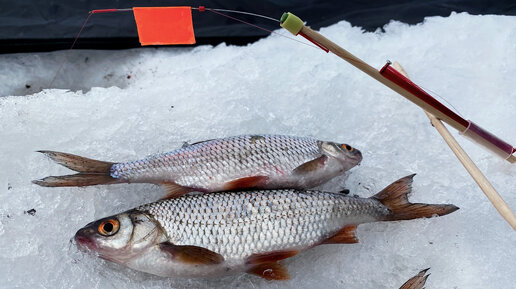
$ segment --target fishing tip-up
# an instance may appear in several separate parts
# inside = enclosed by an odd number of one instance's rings
[[[516,163],[516,156],[513,155],[516,151],[514,147],[488,131],[482,128],[470,120],[466,120],[438,101],[417,85],[404,76],[391,66],[389,62],[379,70],[377,70],[339,46],[305,25],[301,19],[292,13],[288,12],[283,14],[280,20],[280,25],[294,35],[300,35],[307,39],[322,49],[326,52],[330,51],[377,80],[400,94],[428,112],[434,115],[459,131],[461,134],[511,163]]]

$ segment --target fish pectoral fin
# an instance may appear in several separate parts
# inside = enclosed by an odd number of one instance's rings
[[[245,189],[257,188],[264,187],[267,181],[268,177],[264,176],[252,176],[250,177],[246,177],[233,180],[228,182],[224,184],[224,189],[229,191]]]
[[[206,265],[219,264],[224,261],[224,257],[221,255],[208,249],[202,247],[185,245],[181,246],[175,245],[169,242],[164,242],[159,244],[158,244],[160,249],[172,255],[176,259],[185,263]]]
[[[287,250],[285,251],[277,251],[252,255],[247,259],[246,264],[256,264],[271,263],[284,259],[297,255],[299,252],[296,250]]]
[[[165,188],[166,195],[161,199],[166,199],[175,198],[190,192],[194,190],[191,188],[185,187],[172,182],[165,182],[160,184]]]
[[[410,279],[399,288],[402,289],[422,289],[426,282],[426,281],[430,274],[426,275],[426,272],[431,268],[427,268],[427,269],[421,271],[416,275]]]
[[[263,263],[252,266],[247,272],[248,273],[256,275],[263,278],[267,280],[289,280],[290,276],[285,266],[279,263],[275,262],[271,262],[269,263]]]
[[[356,231],[357,225],[349,225],[351,226],[346,226],[340,230],[335,234],[329,238],[323,241],[321,244],[350,244],[357,243],[359,242],[357,237],[356,236]]]
[[[327,155],[322,155],[322,156],[315,159],[302,164],[293,170],[294,175],[295,174],[304,174],[316,171],[317,170],[324,167],[328,159]]]

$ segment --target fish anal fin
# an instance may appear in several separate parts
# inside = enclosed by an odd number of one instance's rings
[[[246,177],[233,180],[228,182],[224,185],[224,189],[229,191],[245,189],[258,188],[263,188],[267,182],[268,178],[269,177],[263,176],[253,176],[249,177]]]
[[[302,164],[293,170],[294,175],[295,174],[304,174],[313,172],[324,167],[328,159],[327,155],[323,155],[315,159]]]
[[[344,227],[335,234],[329,238],[323,241],[321,244],[349,244],[358,243],[359,241],[357,237],[356,236],[356,231],[357,225],[350,225]]]
[[[172,182],[164,182],[160,184],[164,187],[166,194],[162,199],[166,199],[175,198],[190,192],[194,190],[194,189],[182,186]]]
[[[247,272],[248,273],[256,275],[263,278],[267,280],[289,280],[290,276],[285,266],[279,263],[274,262],[267,263],[257,264],[251,267]]]
[[[254,254],[249,257],[248,258],[246,262],[248,264],[254,264],[271,263],[291,257],[297,255],[299,252],[296,250],[287,250],[285,251],[278,251],[270,252],[266,253]]]
[[[158,244],[160,249],[170,254],[179,261],[190,264],[208,265],[219,264],[224,261],[224,257],[221,255],[208,249],[202,247],[185,245],[181,246],[175,245],[169,242],[164,242],[159,244]]]
[[[391,211],[391,214],[383,219],[386,221],[403,220],[407,220],[426,217],[426,219],[435,215],[442,216],[453,212],[459,209],[459,208],[451,204],[433,204],[411,203],[408,200],[408,195],[411,191],[413,178],[416,174],[413,174],[400,179],[373,196],[371,198],[379,201]]]

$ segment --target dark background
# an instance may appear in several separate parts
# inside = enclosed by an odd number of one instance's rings
[[[342,20],[348,21],[354,26],[359,26],[368,31],[379,29],[391,20],[396,20],[411,24],[422,22],[425,16],[448,16],[452,12],[467,12],[471,14],[483,14],[516,15],[516,1],[446,1],[442,0],[428,1],[355,1],[333,0],[320,1],[312,0],[268,0],[244,1],[240,0],[222,1],[178,1],[80,0],[20,0],[14,1],[0,0],[0,53],[47,51],[69,48],[89,12],[94,9],[117,8],[129,8],[137,6],[190,6],[195,7],[202,5],[206,7],[239,10],[261,14],[279,19],[283,12],[290,11],[297,15],[313,28],[325,27]],[[79,49],[115,49],[139,47],[133,12],[118,12],[114,13],[92,15],[75,47]],[[192,11],[195,32],[198,44],[216,44],[222,42],[233,44],[246,44],[268,35],[266,32],[209,12]],[[278,24],[268,20],[248,16],[231,14],[236,17],[272,30],[279,28]]]

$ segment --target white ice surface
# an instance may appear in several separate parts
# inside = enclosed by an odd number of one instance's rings
[[[47,86],[67,52],[0,55],[0,96],[0,105],[0,288],[397,288],[421,269],[432,267],[426,288],[514,288],[516,281],[516,234],[500,216],[456,159],[419,108],[337,57],[278,36],[274,35],[244,47],[220,45],[213,47],[142,49],[119,51],[73,51],[53,87],[72,89],[48,89],[32,94]],[[77,229],[94,220],[157,199],[162,193],[159,187],[151,185],[118,185],[83,188],[44,188],[31,184],[31,179],[70,173],[34,151],[44,149],[68,152],[104,160],[123,161],[177,148],[185,141],[195,141],[248,133],[268,133],[307,136],[348,143],[363,151],[363,163],[346,176],[334,180],[322,188],[329,190],[347,188],[363,197],[372,195],[396,179],[416,172],[412,201],[456,204],[461,210],[442,218],[361,225],[358,229],[359,244],[320,246],[286,261],[293,280],[285,282],[270,282],[245,274],[216,279],[188,279],[162,278],[138,272],[81,253],[68,242]],[[516,17],[454,15],[428,18],[423,24],[412,26],[395,22],[386,26],[384,33],[367,33],[344,22],[320,30],[323,34],[379,69],[387,59],[399,61],[414,81],[448,99],[461,113],[509,142],[516,143]],[[512,208],[516,209],[516,166],[501,160],[454,133]],[[35,216],[24,212],[35,208]]]

